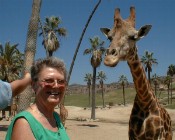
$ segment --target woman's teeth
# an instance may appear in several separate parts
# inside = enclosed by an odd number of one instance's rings
[[[60,93],[58,92],[47,92],[47,94],[52,95],[58,95]]]

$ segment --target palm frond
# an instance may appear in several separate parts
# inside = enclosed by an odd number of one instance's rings
[[[91,54],[92,50],[93,49],[85,49],[84,53],[82,54],[86,55],[87,54]]]

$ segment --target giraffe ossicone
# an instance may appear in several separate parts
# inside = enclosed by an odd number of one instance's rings
[[[153,92],[150,84],[146,77],[146,74],[139,58],[137,51],[136,42],[148,34],[152,26],[150,25],[146,25],[142,27],[137,31],[135,28],[135,20],[136,16],[135,11],[135,7],[132,6],[130,9],[130,16],[124,20],[120,15],[120,8],[115,9],[114,20],[114,24],[112,29],[105,28],[101,28],[101,30],[110,41],[110,45],[106,52],[104,60],[104,64],[107,66],[114,67],[121,61],[127,61],[132,75],[136,91],[136,95],[131,113],[129,123],[129,140],[172,140],[171,119],[167,111],[160,104],[158,100],[155,96]]]

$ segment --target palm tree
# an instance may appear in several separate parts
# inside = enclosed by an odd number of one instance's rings
[[[27,36],[25,52],[24,67],[24,73],[30,70],[30,68],[34,60],[34,58],[36,50],[37,37],[38,31],[38,25],[40,9],[42,1],[43,0],[33,0],[32,11],[32,12],[29,23]],[[23,110],[29,106],[31,101],[31,98],[33,94],[30,86],[27,86],[29,87],[25,89],[22,94],[19,95],[18,106],[18,112]]]
[[[175,65],[171,64],[168,68],[167,75],[171,76],[171,105],[172,103],[172,82],[173,76],[175,73]]]
[[[43,27],[42,28],[42,24],[41,26],[42,32],[38,35],[43,35],[44,39],[43,43],[42,43],[44,46],[46,50],[46,54],[48,58],[49,57],[52,56],[54,51],[55,51],[60,47],[60,43],[59,38],[61,37],[65,37],[67,34],[67,32],[65,28],[61,27],[58,26],[61,24],[61,19],[59,17],[51,16],[52,17],[48,17],[45,19],[45,23]],[[41,25],[41,22],[40,23]]]
[[[155,95],[157,98],[157,87],[159,79],[159,78],[155,73],[152,77],[153,84],[154,84]]]
[[[146,55],[142,56],[141,61],[145,66],[145,71],[148,72],[148,79],[151,84],[150,78],[150,74],[152,71],[152,65],[154,64],[158,64],[157,59],[153,58],[153,55],[154,53],[146,51],[145,50],[145,54]]]
[[[90,97],[91,91],[90,90],[92,78],[92,74],[88,73],[87,73],[84,78],[84,81],[87,82],[88,91],[89,95],[89,108],[90,106]]]
[[[87,28],[92,18],[92,17],[97,9],[99,5],[101,2],[101,0],[99,0],[97,4],[95,6],[90,15],[84,28],[81,35],[77,46],[75,51],[74,56],[72,60],[68,75],[67,82],[67,86],[69,83],[69,82],[73,68],[75,60],[76,60],[76,57],[78,52],[83,38]]]
[[[95,38],[91,38],[89,39],[91,46],[91,48],[85,49],[84,54],[84,55],[89,54],[91,54],[91,65],[93,69],[93,73],[92,88],[92,106],[91,119],[95,120],[95,93],[96,77],[96,68],[100,66],[102,59],[102,55],[104,54],[105,50],[104,46],[103,48],[104,42],[105,41],[101,41],[99,37],[93,37]]]
[[[10,42],[7,42],[5,45],[4,49],[1,43],[0,46],[0,70],[1,68],[0,73],[0,79],[3,79],[1,80],[11,82],[17,79],[21,76],[22,68],[24,56],[24,54],[23,54],[19,51],[17,47],[18,45],[19,44],[11,45]]]
[[[171,77],[172,76],[168,75],[165,77],[164,84],[167,85],[168,98],[168,105],[169,103],[169,94],[171,81]]]
[[[128,83],[128,81],[126,77],[127,76],[121,75],[119,78],[118,84],[119,82],[122,87],[123,91],[123,95],[124,107],[126,105],[125,96],[125,87]]]
[[[103,109],[105,107],[104,96],[104,87],[103,89],[104,85],[104,82],[106,79],[107,78],[105,72],[101,71],[99,72],[98,73],[97,78],[99,81],[101,87],[102,95],[103,105]]]

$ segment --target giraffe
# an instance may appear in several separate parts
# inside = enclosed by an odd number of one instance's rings
[[[137,51],[136,42],[143,37],[147,35],[150,30],[152,26],[150,25],[146,25],[142,27],[137,31],[135,28],[135,7],[131,5],[130,10],[130,16],[124,20],[120,15],[120,9],[118,8],[115,9],[114,20],[114,24],[112,29],[104,28],[100,29],[104,34],[110,41],[110,45],[106,52],[104,60],[104,65],[111,67],[115,67],[119,61],[126,61],[130,69],[135,87],[136,91],[136,95],[130,117],[129,124],[129,140],[172,140],[171,119],[167,111],[161,106],[153,93],[151,86],[149,82],[146,77],[146,74],[139,58]]]

